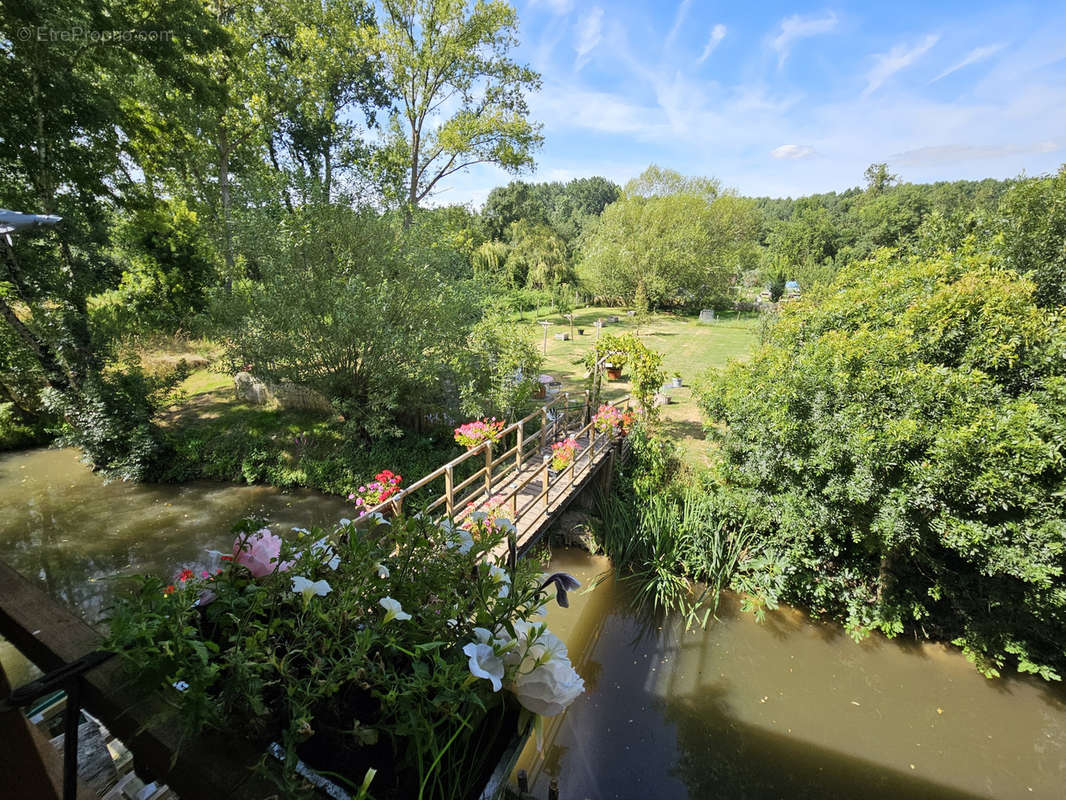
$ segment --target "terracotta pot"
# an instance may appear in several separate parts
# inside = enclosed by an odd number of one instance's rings
[[[607,367],[607,375],[610,380],[620,380],[622,375],[622,369],[619,367]]]

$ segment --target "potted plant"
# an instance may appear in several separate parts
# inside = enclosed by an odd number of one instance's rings
[[[497,442],[505,421],[494,418],[470,421],[454,429],[454,438],[456,442],[464,446],[469,450],[473,450],[486,442]]]
[[[615,406],[608,404],[602,404],[593,416],[592,421],[596,431],[602,433],[612,433],[624,436],[628,433],[636,418],[634,413],[628,410],[624,411]]]
[[[617,366],[610,363],[604,364],[609,380],[620,380],[622,376],[622,366]]]
[[[575,438],[571,436],[564,440],[552,444],[552,452],[550,466],[550,470],[556,474],[560,473],[572,465],[577,452],[581,449]]]
[[[561,713],[585,688],[561,644],[537,616],[553,592],[562,606],[578,582],[562,572],[543,578],[538,564],[493,556],[513,527],[488,527],[477,513],[469,530],[422,516],[391,520],[370,514],[362,530],[346,520],[328,530],[299,531],[287,542],[250,520],[238,525],[232,555],[222,556],[222,569],[184,569],[170,585],[156,577],[141,576],[117,602],[107,645],[120,654],[132,682],[148,690],[167,692],[182,732],[189,737],[209,725],[250,740],[278,756],[281,766],[264,759],[256,768],[270,771],[282,797],[304,796],[306,785],[297,768],[304,764],[363,798],[368,790],[378,799],[470,797],[483,787],[512,740],[512,733],[537,716]]]
[[[399,492],[403,477],[386,469],[376,474],[373,480],[364,485],[359,486],[356,492],[349,493],[348,499],[353,501],[357,509],[363,514],[369,511]]]
[[[680,388],[683,386],[682,377],[680,372],[674,372],[672,378],[672,388]]]

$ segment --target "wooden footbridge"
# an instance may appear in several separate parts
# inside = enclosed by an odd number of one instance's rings
[[[484,443],[438,468],[367,512],[391,515],[400,513],[406,498],[429,487],[441,490],[420,511],[440,518],[446,517],[459,521],[478,511],[506,517],[514,523],[519,554],[523,553],[536,542],[582,490],[594,480],[604,466],[610,467],[620,439],[617,431],[599,432],[594,425],[592,404],[589,391],[580,395],[563,392],[537,410],[501,430],[497,441]],[[579,449],[569,466],[557,472],[551,468],[552,444],[573,437]],[[629,409],[631,402],[628,396],[609,405]],[[479,467],[468,475],[474,465]]]

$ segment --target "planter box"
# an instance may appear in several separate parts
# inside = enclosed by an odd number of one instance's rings
[[[473,795],[478,800],[501,800],[505,797],[508,780],[532,731],[532,723],[527,723],[522,730],[518,730],[518,713],[509,713],[505,719],[505,724],[509,725],[515,732],[499,749],[500,755],[491,771],[486,776],[479,792]],[[318,772],[310,765],[298,759],[296,767],[296,771],[316,788],[316,795],[323,798],[328,797],[334,800],[351,800],[352,796],[351,792]],[[284,760],[284,748],[278,743],[274,742],[268,746],[267,753],[279,761]],[[352,780],[358,785],[363,777],[356,780]],[[371,793],[375,789],[372,782]]]

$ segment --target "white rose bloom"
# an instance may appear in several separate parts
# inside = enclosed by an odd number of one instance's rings
[[[518,675],[513,686],[513,690],[520,704],[531,712],[545,716],[554,716],[565,710],[584,690],[584,682],[573,668],[568,657],[554,657],[527,673]]]
[[[494,650],[491,644],[471,642],[464,646],[463,651],[469,658],[468,667],[473,676],[489,680],[495,693],[501,689],[505,668],[503,660],[495,654]]]

